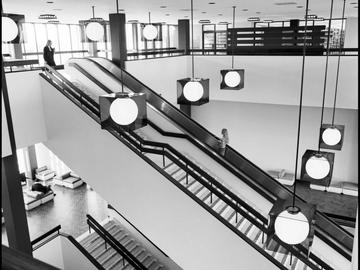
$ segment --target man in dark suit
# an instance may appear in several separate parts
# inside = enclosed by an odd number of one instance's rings
[[[55,62],[54,61],[54,55],[55,49],[51,47],[52,43],[52,41],[50,40],[48,40],[46,46],[44,48],[43,53],[43,57],[45,61],[45,63],[49,65],[50,66],[56,66]]]

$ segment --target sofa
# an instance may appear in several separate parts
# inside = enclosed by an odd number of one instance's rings
[[[23,192],[25,208],[28,211],[33,209],[52,200],[53,200],[55,195],[53,191],[51,190],[45,194],[41,192],[28,190],[29,189],[25,189]]]
[[[339,194],[343,194],[353,196],[358,196],[358,185],[357,183],[349,182],[338,182],[333,184],[328,187],[323,186],[314,184],[310,184],[310,188],[316,190],[330,192]]]
[[[84,183],[82,179],[78,176],[72,172],[67,172],[67,173],[60,175],[56,176],[54,179],[54,184],[61,186],[63,186],[69,188],[74,189],[80,186]]]
[[[47,168],[47,166],[43,166],[35,170],[35,175],[36,179],[43,181],[49,180],[53,178],[55,176],[55,172]]]
[[[279,182],[284,185],[292,186],[294,183],[294,178],[295,180],[294,174],[289,173],[284,170],[276,171],[278,170],[270,170],[266,172],[272,177]]]

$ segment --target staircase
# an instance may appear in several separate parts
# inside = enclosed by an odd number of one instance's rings
[[[136,268],[132,266],[118,253],[108,244],[106,244],[103,238],[99,236],[96,232],[93,232],[79,242],[106,270],[131,270]],[[122,245],[142,263],[148,270],[166,270],[166,268],[148,251],[138,242],[134,239],[130,233],[115,220],[110,220],[102,226]]]
[[[234,228],[239,231],[283,265],[288,269],[305,270],[312,268],[304,264],[305,263],[294,256],[292,256],[290,252],[275,241],[271,240],[268,246],[265,245],[267,237],[265,233],[248,220],[248,219],[241,215],[230,206],[218,197],[212,193],[200,183],[190,176],[182,169],[172,162],[163,167],[163,168],[169,175],[175,179],[190,192],[198,198],[205,206],[210,207],[210,209],[227,222]],[[245,208],[244,210],[247,214],[252,215]],[[322,266],[315,265],[320,268]]]

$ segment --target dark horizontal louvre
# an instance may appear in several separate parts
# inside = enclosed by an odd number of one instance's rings
[[[227,35],[227,50],[228,54],[241,54],[245,52],[256,52],[258,49],[262,51],[270,49],[274,52],[288,52],[292,54],[301,54],[303,50],[298,50],[304,46],[304,37],[306,40],[307,52],[315,54],[322,54],[324,49],[324,43],[326,39],[325,26],[308,26],[306,36],[304,32],[305,28],[303,25],[298,27],[275,27],[253,28],[229,28]]]

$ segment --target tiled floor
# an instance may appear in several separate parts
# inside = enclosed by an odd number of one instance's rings
[[[61,231],[71,235],[76,238],[88,229],[86,222],[86,214],[89,214],[99,221],[104,220],[107,216],[107,202],[102,199],[96,192],[89,189],[85,183],[83,185],[74,190],[59,186],[55,186],[52,188],[56,195],[53,201],[47,203],[27,212],[27,216],[30,238],[32,240],[60,224],[62,227]],[[2,243],[7,245],[7,241],[5,225],[2,225]]]

